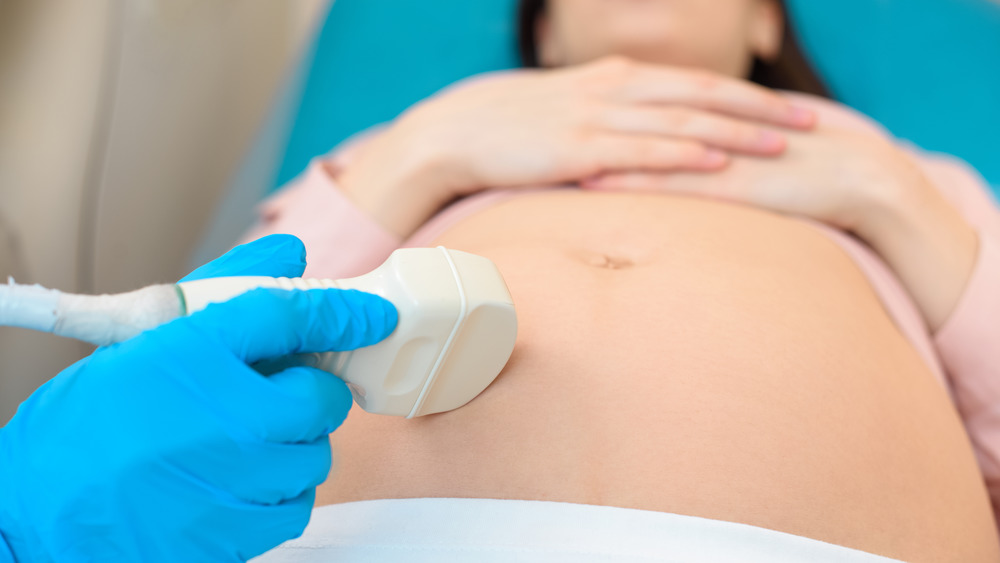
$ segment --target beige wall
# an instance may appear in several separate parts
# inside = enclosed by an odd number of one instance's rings
[[[21,279],[71,291],[98,292],[120,291],[181,276],[243,154],[249,149],[284,77],[326,3],[322,0],[281,1],[245,0],[0,0],[0,274],[17,273]],[[0,424],[31,390],[87,351],[80,344],[0,327]]]
[[[202,235],[224,187],[249,146],[290,59],[300,21],[288,5],[307,6],[305,2],[166,0],[126,11],[127,22],[120,55],[120,73],[102,177],[91,256],[84,262],[94,264],[83,282],[99,292],[128,290],[153,281],[171,281],[186,271],[190,253]]]

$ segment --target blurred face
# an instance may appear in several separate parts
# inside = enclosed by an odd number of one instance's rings
[[[543,66],[554,67],[583,63],[607,55],[621,55],[645,62],[703,68],[738,77],[748,77],[754,56],[769,61],[780,52],[784,21],[778,0],[548,0],[547,11],[538,23],[539,58]]]

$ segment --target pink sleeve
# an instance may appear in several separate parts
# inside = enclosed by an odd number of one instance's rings
[[[271,234],[282,233],[295,235],[304,242],[307,252],[306,277],[335,278],[353,277],[371,271],[380,265],[402,242],[398,237],[388,232],[354,205],[339,188],[321,160],[315,159],[301,177],[261,204],[261,220],[244,238],[250,240]]]
[[[964,295],[951,317],[935,336],[935,343],[949,376],[956,404],[971,440],[991,497],[995,513],[1000,515],[1000,242],[994,237],[982,237],[980,241],[979,261]]]
[[[979,235],[979,254],[977,263],[964,294],[952,315],[935,336],[935,344],[949,377],[956,404],[971,440],[993,504],[995,514],[1000,515],[1000,209],[987,190],[985,184],[974,171],[956,159],[940,156],[919,157],[925,173],[963,214]]]

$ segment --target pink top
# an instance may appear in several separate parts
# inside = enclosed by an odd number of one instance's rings
[[[871,249],[853,237],[822,224],[806,220],[843,248],[865,273],[901,332],[910,340],[942,384],[949,390],[968,432],[989,491],[995,514],[1000,515],[1000,209],[975,171],[955,158],[912,151],[912,156],[921,166],[926,176],[955,205],[979,234],[979,259],[962,298],[947,322],[934,335],[929,334],[920,312],[891,269]],[[251,239],[275,233],[289,233],[303,239],[309,256],[306,276],[332,278],[354,277],[378,267],[394,249],[406,246],[424,246],[457,221],[481,209],[526,192],[520,191],[488,191],[462,200],[439,213],[405,241],[389,233],[361,211],[342,193],[321,162],[315,161],[301,177],[262,204],[262,221],[247,237]],[[871,120],[840,105],[816,98],[789,94],[800,103],[817,111],[822,123],[888,137],[888,133]],[[333,155],[334,166],[347,164],[362,139]]]

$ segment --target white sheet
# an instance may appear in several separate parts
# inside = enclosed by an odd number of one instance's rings
[[[436,563],[463,562],[490,563],[526,562],[621,563],[635,562],[732,563],[887,563],[895,560],[839,546],[753,526],[650,511],[551,502],[474,499],[411,499],[366,501],[317,508],[304,535],[254,559],[253,563],[320,562],[395,562]]]

